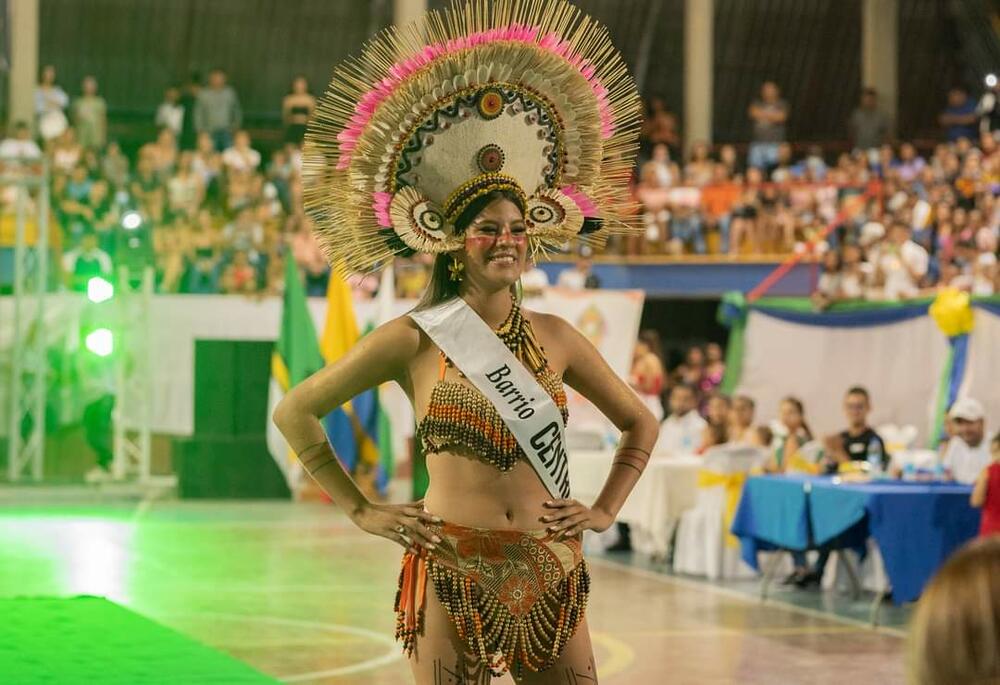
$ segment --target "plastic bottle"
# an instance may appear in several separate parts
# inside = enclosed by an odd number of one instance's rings
[[[873,478],[883,475],[883,455],[881,446],[877,438],[872,437],[868,443],[866,459],[869,466],[869,472]]]

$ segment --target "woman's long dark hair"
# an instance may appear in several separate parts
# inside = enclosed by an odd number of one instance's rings
[[[802,426],[806,434],[808,440],[813,440],[813,434],[808,425],[805,419],[804,403],[796,397],[792,396],[788,396],[782,399],[782,402],[787,402],[796,408],[802,419]]]
[[[450,279],[449,267],[453,258],[451,253],[439,253],[435,258],[429,282],[414,311],[420,311],[429,308],[458,296],[461,282]],[[495,190],[474,199],[455,221],[456,234],[463,234],[472,222],[484,209],[495,201],[504,199],[513,203],[523,215],[525,208],[522,198],[513,192],[505,190]],[[519,289],[516,285],[511,288],[515,299],[520,299]]]

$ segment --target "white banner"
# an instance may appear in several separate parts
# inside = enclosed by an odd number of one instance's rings
[[[844,429],[846,424],[842,403],[846,390],[853,385],[863,385],[870,392],[873,408],[870,420],[875,427],[885,424],[912,425],[919,431],[916,446],[925,446],[933,421],[933,413],[942,371],[948,352],[947,340],[928,315],[894,324],[854,328],[821,327],[791,323],[751,310],[745,333],[745,349],[741,378],[737,393],[749,395],[757,402],[757,423],[764,423],[777,418],[781,399],[791,394],[804,402],[807,422],[817,438]]]
[[[152,429],[154,433],[187,436],[193,434],[194,370],[195,340],[241,340],[274,341],[277,337],[281,321],[281,299],[276,297],[255,299],[225,295],[157,295],[152,298],[150,315],[153,365]],[[525,308],[561,315],[585,334],[622,377],[627,377],[643,304],[642,291],[588,291],[574,292],[552,289],[543,297],[525,301]],[[46,318],[49,342],[79,328],[80,317],[86,301],[83,295],[65,293],[46,297]],[[0,297],[0,372],[5,380],[0,383],[0,408],[6,398],[13,303],[13,297]],[[397,417],[413,416],[402,390],[395,388],[382,401],[392,417],[393,431],[397,436],[412,432],[412,419],[397,422]],[[374,300],[355,300],[354,307],[359,331],[379,321],[379,303]],[[582,421],[589,424],[592,407],[570,391],[570,429]],[[325,323],[326,299],[310,298],[308,304],[317,332],[321,333]],[[403,315],[415,305],[414,300],[397,300],[392,304],[393,316]],[[0,425],[0,436],[7,429]]]
[[[983,404],[986,416],[985,426],[987,431],[995,431],[1000,427],[1000,372],[1000,317],[980,308],[974,308],[974,328],[971,334],[964,379],[959,394],[975,398]],[[992,439],[992,432],[988,433],[986,440]]]
[[[641,290],[618,291],[604,290],[570,290],[559,288],[551,288],[545,291],[544,297],[526,302],[527,308],[560,316],[576,327],[598,350],[614,371],[623,379],[627,379],[631,368],[632,357],[639,330],[645,295]],[[618,431],[589,401],[567,386],[569,417],[566,434],[601,436],[610,439],[617,439]]]

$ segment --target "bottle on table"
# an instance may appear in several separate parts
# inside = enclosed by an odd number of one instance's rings
[[[875,437],[872,437],[868,443],[866,459],[869,466],[869,472],[873,478],[883,475],[883,457],[881,445]]]

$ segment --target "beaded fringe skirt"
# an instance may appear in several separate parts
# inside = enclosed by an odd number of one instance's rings
[[[526,671],[543,671],[556,661],[584,616],[589,590],[589,576],[579,537],[555,541],[547,531],[499,530],[467,527],[446,523],[428,526],[443,539],[432,552],[423,548],[417,553],[408,551],[404,554],[395,603],[396,635],[407,655],[413,652],[417,635],[422,634],[428,576],[436,594],[468,651],[477,656],[497,678],[510,669],[518,676]]]

